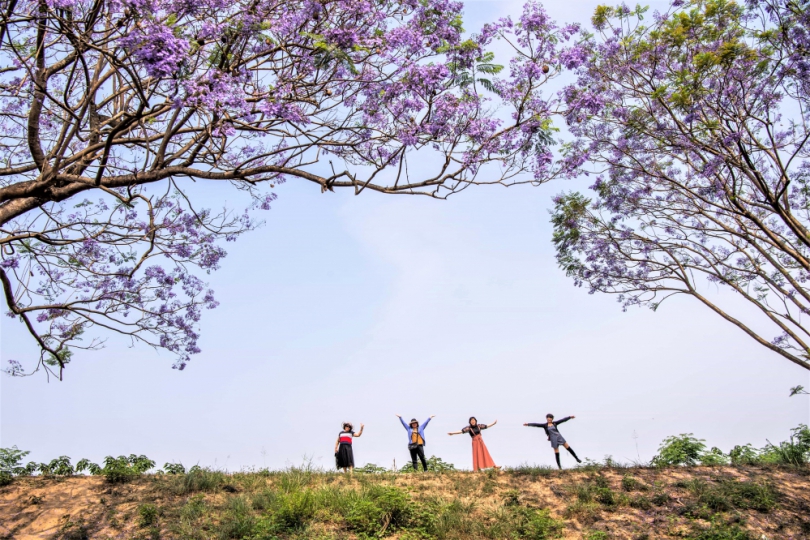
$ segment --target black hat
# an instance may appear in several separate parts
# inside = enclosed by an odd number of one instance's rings
[[[412,424],[416,423],[418,425],[419,423],[417,419],[413,418],[409,423],[409,425]]]

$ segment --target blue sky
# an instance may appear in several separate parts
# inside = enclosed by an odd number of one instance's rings
[[[484,436],[497,464],[553,464],[553,455],[541,431],[522,427],[522,422],[541,421],[545,413],[578,416],[561,430],[581,457],[649,460],[664,436],[690,432],[725,450],[736,444],[784,441],[793,426],[810,421],[809,396],[787,397],[789,387],[810,382],[807,372],[764,349],[687,297],[671,299],[656,314],[641,308],[623,313],[613,297],[592,295],[578,288],[555,266],[548,211],[555,193],[588,185],[577,180],[534,187],[469,189],[445,202],[418,197],[321,193],[317,186],[293,182],[282,185],[263,228],[230,245],[222,269],[209,277],[222,305],[203,317],[202,353],[182,373],[171,369],[171,356],[111,338],[105,350],[76,354],[63,382],[0,376],[0,445],[32,450],[31,459],[44,460],[61,455],[98,460],[109,454],[146,454],[160,463],[171,461],[228,468],[283,467],[311,459],[315,465],[331,466],[334,441],[342,421],[365,422],[366,431],[355,447],[358,464],[402,465],[408,457],[404,432],[395,416],[436,417],[427,431],[427,451],[466,469],[471,466],[469,439],[445,435],[462,427],[470,415],[499,424]],[[0,360],[33,358],[35,351],[16,323],[5,317],[0,322]],[[519,13],[519,2],[467,2],[466,28],[473,29],[495,16]],[[596,2],[571,1],[546,3],[558,21],[587,21]],[[227,199],[234,208],[245,205],[231,189],[207,185],[200,197],[215,205]]]

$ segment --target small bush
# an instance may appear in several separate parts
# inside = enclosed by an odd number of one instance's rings
[[[689,540],[753,540],[752,535],[738,525],[718,524],[714,522],[708,529],[697,529],[689,536]]]
[[[667,437],[662,443],[657,454],[652,460],[652,464],[659,467],[668,466],[692,466],[696,465],[701,461],[701,457],[706,453],[706,447],[703,440],[697,439],[690,433]]]
[[[546,466],[540,466],[524,464],[517,467],[504,469],[506,473],[516,476],[528,476],[534,479],[541,477],[548,477],[555,473],[556,469]]]
[[[526,509],[520,509],[516,511],[516,531],[519,538],[537,540],[560,538],[565,527],[564,522],[553,518],[548,510]]]
[[[520,491],[516,489],[510,489],[505,492],[503,496],[504,505],[508,507],[520,505]]]
[[[611,537],[604,531],[595,530],[585,534],[584,539],[587,540],[607,540]]]
[[[707,466],[712,466],[725,465],[729,463],[729,457],[724,454],[719,448],[713,447],[711,450],[702,454],[699,459],[701,464]]]
[[[13,482],[13,478],[11,474],[4,471],[0,471],[0,487],[6,486],[12,483]]]
[[[20,476],[33,473],[28,471],[26,467],[22,466],[22,460],[31,452],[19,450],[16,446],[9,448],[0,448],[0,476],[5,476],[9,477],[14,476]]]
[[[786,465],[801,466],[810,462],[810,428],[803,424],[798,427],[793,429],[789,440],[776,445],[769,442],[760,455],[760,460],[767,463],[773,463]]]
[[[295,530],[304,528],[314,516],[316,508],[315,499],[311,490],[308,489],[300,491],[296,491],[280,494],[275,500],[271,508],[269,509],[278,528],[283,531]]]
[[[156,525],[159,517],[159,511],[158,507],[152,504],[144,504],[138,507],[139,525],[141,527],[150,527]]]
[[[671,500],[668,494],[662,491],[658,491],[650,499],[652,503],[656,506],[664,506]]]
[[[382,474],[390,472],[389,470],[384,467],[379,466],[373,463],[369,463],[360,468],[355,468],[355,472],[363,473],[368,474]],[[408,467],[412,467],[409,464]]]
[[[759,460],[759,452],[753,448],[751,444],[744,445],[736,445],[729,453],[729,457],[732,464],[737,465],[749,465],[757,463]]]
[[[734,508],[746,510],[751,509],[765,513],[769,512],[776,506],[779,494],[770,484],[751,482],[743,482],[727,479],[723,479],[714,485],[699,479],[694,479],[680,484],[695,496],[697,507],[691,508],[689,513],[698,517],[705,517],[701,508],[705,508],[715,512],[721,512],[728,511]]]
[[[225,482],[225,477],[224,473],[206,468],[202,468],[198,466],[194,466],[184,475],[179,478],[179,483],[176,490],[182,493],[208,492],[219,489]]]
[[[186,473],[185,467],[180,463],[165,463],[163,469],[166,474],[173,475],[181,475]]]
[[[102,475],[102,469],[98,464],[93,463],[86,459],[82,459],[75,465],[75,471],[80,474],[86,470],[92,475]]]
[[[635,477],[628,475],[624,475],[621,482],[622,489],[627,492],[630,492],[640,490],[642,485]]]
[[[248,538],[253,534],[258,521],[252,512],[252,507],[249,501],[241,496],[229,498],[224,515],[218,527],[219,537],[225,539],[239,539]]]
[[[772,485],[767,483],[747,482],[740,482],[732,480],[725,480],[720,483],[716,489],[729,500],[732,506],[741,509],[751,509],[765,513],[769,512],[776,507],[779,497],[779,493]]]
[[[651,509],[653,505],[649,498],[643,495],[639,495],[630,499],[629,504],[632,508],[636,508],[642,510],[647,510]]]
[[[407,525],[414,513],[414,506],[409,494],[395,487],[373,486],[352,504],[345,518],[350,529],[358,533],[373,536],[381,536]]]
[[[425,460],[428,467],[428,471],[435,472],[448,472],[457,470],[453,464],[445,462],[439,457],[435,456],[431,456]],[[411,462],[409,461],[399,469],[399,473],[414,473],[422,470],[420,462],[417,462],[419,468],[415,471]]]

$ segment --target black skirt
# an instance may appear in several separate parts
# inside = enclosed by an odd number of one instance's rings
[[[354,467],[354,460],[352,446],[351,444],[341,443],[339,447],[338,451],[336,455],[336,464],[337,468],[345,468]]]

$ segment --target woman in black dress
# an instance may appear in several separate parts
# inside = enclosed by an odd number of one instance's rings
[[[343,423],[343,429],[339,434],[335,448],[336,466],[340,469],[352,471],[354,467],[354,460],[352,446],[352,438],[361,436],[365,425],[361,424],[360,431],[356,433],[353,430],[353,426],[350,422]]]

